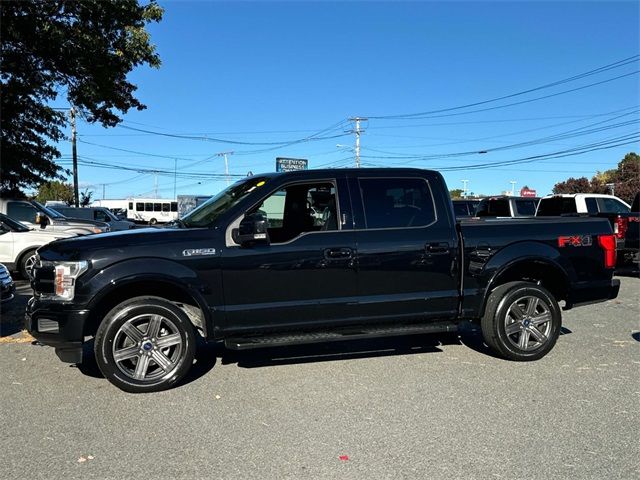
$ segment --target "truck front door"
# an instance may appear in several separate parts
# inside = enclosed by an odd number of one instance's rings
[[[225,306],[225,330],[237,332],[310,326],[329,325],[357,316],[356,299],[355,242],[353,229],[342,221],[350,215],[346,179],[338,177],[285,184],[269,194],[245,213],[260,213],[268,219],[270,243],[245,247],[229,246],[222,254],[222,269]]]

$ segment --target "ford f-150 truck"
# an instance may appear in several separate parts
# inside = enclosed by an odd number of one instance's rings
[[[552,350],[561,329],[561,302],[565,309],[617,297],[620,282],[612,278],[616,259],[615,238],[607,219],[579,218],[472,219],[457,223],[444,179],[438,172],[414,169],[341,169],[273,173],[249,177],[238,181],[167,228],[134,230],[57,241],[39,249],[32,284],[34,295],[26,309],[27,330],[42,343],[54,346],[61,361],[81,363],[83,339],[94,336],[96,361],[104,376],[119,388],[132,392],[156,391],[174,386],[193,364],[196,334],[208,341],[224,341],[227,348],[239,349],[454,330],[460,321],[479,321],[486,343],[501,356],[513,360],[536,360]]]

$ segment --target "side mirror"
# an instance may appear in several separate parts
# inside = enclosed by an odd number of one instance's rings
[[[45,215],[39,212],[37,214],[36,212],[35,223],[39,224],[42,229],[46,228],[49,222],[49,218]]]
[[[270,242],[268,231],[268,222],[265,216],[259,213],[254,213],[245,216],[241,221],[238,229],[234,229],[232,234],[234,241],[244,247],[251,246],[257,244],[263,244],[268,245]]]

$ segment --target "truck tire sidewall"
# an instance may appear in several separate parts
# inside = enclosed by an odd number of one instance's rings
[[[492,319],[493,340],[491,345],[495,348],[505,357],[511,360],[522,361],[536,360],[545,356],[554,346],[559,336],[561,328],[561,310],[556,300],[545,288],[538,285],[520,282],[512,288],[507,289],[498,300],[498,304]],[[509,308],[515,300],[526,296],[535,296],[542,300],[549,309],[551,316],[551,328],[547,341],[536,349],[529,351],[525,351],[513,345],[508,338],[505,329],[505,319]]]
[[[153,218],[152,218],[149,220],[149,224],[152,225],[156,225],[157,223],[157,219]]]
[[[95,355],[97,364],[105,378],[122,390],[132,393],[138,393],[160,391],[170,388],[178,383],[184,377],[191,367],[195,354],[195,336],[193,332],[193,328],[187,315],[169,301],[156,297],[139,297],[124,302],[118,305],[107,314],[98,329],[95,339]],[[183,350],[177,366],[160,378],[149,381],[133,379],[122,372],[116,364],[113,357],[113,344],[117,332],[126,321],[139,314],[161,314],[168,318],[177,326],[183,342]]]
[[[27,271],[26,265],[28,260],[36,254],[36,249],[32,249],[24,253],[21,257],[18,265],[18,269],[21,277],[25,280],[30,280],[30,277]]]

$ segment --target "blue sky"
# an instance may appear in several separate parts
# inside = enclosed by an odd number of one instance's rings
[[[91,185],[99,199],[105,185],[106,198],[124,198],[131,195],[153,195],[157,178],[159,196],[168,198],[174,195],[174,165],[180,176],[176,179],[177,194],[213,194],[225,186],[224,179],[186,178],[187,173],[223,174],[225,161],[216,152],[235,151],[228,159],[232,176],[275,170],[275,156],[309,158],[310,167],[354,165],[352,125],[346,122],[317,136],[337,137],[280,147],[212,142],[212,138],[249,143],[282,143],[305,138],[353,116],[381,117],[451,108],[511,94],[580,74],[640,53],[638,2],[414,2],[410,3],[348,2],[233,3],[227,2],[160,2],[165,9],[164,21],[149,28],[163,63],[161,69],[139,68],[130,75],[147,110],[125,114],[123,127],[106,129],[80,121],[78,151],[81,161],[159,170],[158,176],[119,169],[80,165],[80,184]],[[497,162],[528,158],[610,140],[638,132],[639,79],[637,62],[546,89],[474,108],[498,108],[473,114],[464,109],[406,119],[372,118],[364,124],[361,155],[364,166],[404,165],[436,169],[482,164],[486,167],[443,172],[450,188],[459,188],[466,178],[473,193],[495,194],[508,189],[513,179],[517,189],[526,184],[545,195],[557,181],[611,168],[629,151],[639,151],[637,143],[577,155],[512,165],[493,166]],[[580,90],[510,107],[500,106],[608,80],[626,73],[631,75]],[[196,137],[188,139],[144,133],[129,128]],[[70,144],[60,144],[65,168],[69,166]],[[493,148],[536,141],[496,152]],[[567,136],[557,139],[545,138],[567,132]]]

